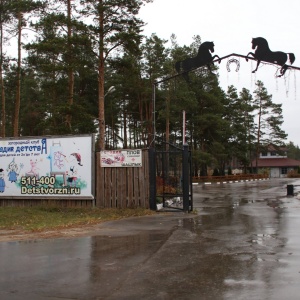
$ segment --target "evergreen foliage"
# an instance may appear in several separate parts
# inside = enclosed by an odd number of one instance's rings
[[[174,66],[176,61],[195,56],[201,43],[201,36],[195,36],[192,45],[179,46],[174,35],[170,37],[171,46],[167,47],[167,41],[161,39],[155,34],[147,38],[142,35],[143,23],[137,16],[140,7],[151,0],[59,0],[53,1],[13,0],[0,0],[0,47],[1,131],[2,137],[20,136],[33,136],[96,133],[100,141],[98,149],[135,148],[145,148],[150,146],[154,138],[153,117],[155,111],[156,147],[165,147],[170,144],[182,145],[183,134],[193,153],[193,175],[208,175],[208,166],[222,176],[228,168],[231,172],[233,163],[246,171],[251,161],[262,147],[270,143],[280,146],[284,144],[287,135],[281,128],[283,121],[281,105],[272,103],[272,99],[262,82],[258,81],[253,96],[247,88],[239,92],[231,85],[226,92],[219,87],[217,66],[213,67],[213,75],[204,66],[189,74],[190,81],[186,82],[182,76],[177,76]],[[17,39],[17,33],[23,38],[17,53],[8,53],[8,39]],[[288,146],[293,158],[299,158],[299,148],[291,143]],[[186,117],[186,132],[182,129],[183,111]],[[153,85],[158,81],[162,82],[155,85],[155,108],[153,106]],[[24,35],[30,31],[31,39],[25,39]],[[111,86],[115,87],[114,92],[106,93]]]

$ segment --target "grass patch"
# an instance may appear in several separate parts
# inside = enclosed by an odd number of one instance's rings
[[[152,210],[138,208],[132,209],[110,209],[88,208],[73,208],[51,207],[0,207],[0,229],[14,229],[30,231],[37,231],[50,230],[62,228],[74,227],[84,225],[100,223],[104,221],[114,220],[136,216],[142,216],[154,214]]]

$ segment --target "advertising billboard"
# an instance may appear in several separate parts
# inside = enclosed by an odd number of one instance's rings
[[[142,150],[138,149],[129,149],[127,150],[105,150],[101,151],[100,156],[101,154],[101,167],[142,167]]]
[[[47,197],[66,198],[93,198],[92,183],[92,156],[94,144],[92,135],[79,136],[37,137],[11,139],[0,139],[0,197],[37,197],[42,198]]]

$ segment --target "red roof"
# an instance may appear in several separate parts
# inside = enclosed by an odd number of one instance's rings
[[[259,158],[257,162],[257,167],[261,167],[259,168],[266,167],[296,167],[300,166],[300,161],[298,160],[287,158]],[[252,162],[252,166],[256,167],[256,160],[253,160]]]
[[[268,144],[267,151],[274,151],[278,152],[279,151],[283,151],[283,152],[288,150],[288,148],[286,147],[276,147],[275,149],[275,146],[271,144],[269,146]]]

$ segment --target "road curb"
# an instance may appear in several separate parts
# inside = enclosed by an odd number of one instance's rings
[[[228,181],[217,181],[207,182],[191,183],[194,185],[203,185],[220,184],[224,184],[241,183],[249,182],[264,181],[269,180],[269,178],[263,178],[261,179],[252,179],[244,180],[240,180],[232,181],[234,180]]]

